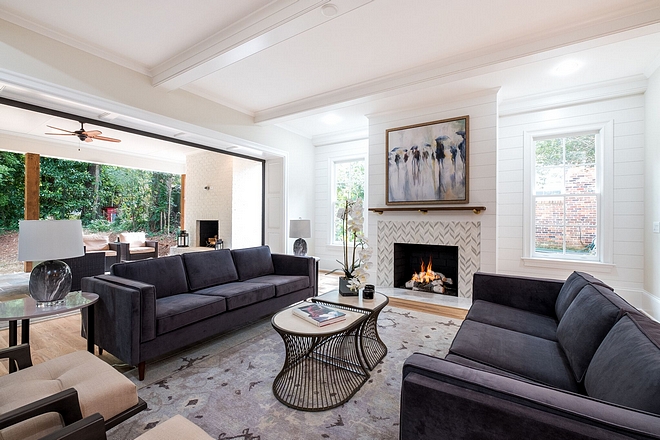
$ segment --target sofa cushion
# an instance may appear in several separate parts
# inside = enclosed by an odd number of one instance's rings
[[[274,274],[274,268],[269,246],[261,246],[252,248],[240,249],[236,249],[231,251],[240,281],[243,281],[260,276]]]
[[[557,331],[557,338],[572,368],[576,381],[581,382],[594,354],[605,337],[620,316],[622,304],[614,298],[615,294],[602,286],[586,285],[574,300],[559,323]]]
[[[257,277],[246,281],[246,283],[253,283],[272,284],[275,288],[275,296],[282,296],[306,288],[310,286],[309,277],[305,276],[281,275],[267,275],[265,276]]]
[[[275,297],[275,287],[271,284],[233,282],[198,290],[194,293],[201,295],[218,296],[226,298],[227,306],[227,310],[232,310],[256,303]]]
[[[120,233],[118,237],[120,242],[125,243],[129,243],[131,248],[136,247],[141,247],[145,246],[146,238],[146,234],[143,232],[123,232],[125,233]]]
[[[573,376],[570,366],[561,348],[557,342],[494,326],[474,321],[465,320],[461,326],[450,348],[449,353],[529,379],[533,381],[573,392],[578,392],[579,387]]]
[[[553,318],[531,312],[481,300],[476,300],[472,305],[465,319],[479,322],[551,340],[556,342],[557,321]]]
[[[188,292],[188,283],[182,260],[178,255],[154,259],[133,261],[114,264],[110,270],[113,275],[138,281],[155,286],[157,298],[161,298],[182,293]]]
[[[208,296],[185,293],[158,299],[156,302],[156,328],[157,336],[222,313],[227,310],[225,298],[217,296]]]
[[[589,274],[575,271],[567,278],[558,295],[555,305],[555,313],[559,322],[568,308],[585,285],[590,284],[599,285],[612,290],[611,287]]]
[[[660,415],[660,325],[641,314],[625,314],[609,332],[596,352],[587,370],[584,383],[587,394],[591,397]]]
[[[188,279],[190,290],[196,290],[238,280],[238,276],[231,254],[230,250],[218,250],[214,251],[207,251],[187,253],[183,254],[183,259]]]

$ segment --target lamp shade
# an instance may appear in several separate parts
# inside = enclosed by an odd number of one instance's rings
[[[298,220],[290,220],[289,238],[311,238],[311,220],[306,220],[300,219]]]
[[[82,225],[80,220],[21,220],[19,226],[18,261],[42,261],[78,257],[84,255],[84,249],[82,237]]]

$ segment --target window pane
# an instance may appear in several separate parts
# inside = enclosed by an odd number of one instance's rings
[[[552,197],[548,198],[537,198],[536,200],[535,213],[536,225],[541,226],[562,226],[564,223],[564,200],[560,197]]]
[[[564,189],[564,167],[552,167],[542,168],[536,167],[535,184],[535,194],[538,195],[562,194]]]
[[[567,166],[565,173],[565,191],[569,194],[577,194],[596,193],[596,166],[592,164],[589,165],[583,165]]]
[[[595,137],[594,133],[589,135],[577,136],[566,138],[565,144],[566,152],[566,164],[595,164]]]
[[[536,224],[536,237],[535,248],[537,252],[549,252],[563,254],[563,226],[545,226]]]
[[[587,255],[596,255],[596,226],[585,226],[578,225],[574,226],[566,226],[566,254]]]
[[[536,166],[546,166],[559,165],[563,164],[563,151],[562,138],[556,139],[548,139],[539,141],[535,141],[535,146]]]
[[[365,169],[365,163],[364,159],[360,159],[351,161],[337,162],[334,165],[335,186],[333,190],[336,202],[333,208],[333,219],[334,225],[333,242],[338,243],[342,242],[343,228],[343,224],[342,220],[336,217],[337,210],[345,206],[345,201],[348,200],[364,199]]]

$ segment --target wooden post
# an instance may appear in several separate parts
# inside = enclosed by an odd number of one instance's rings
[[[181,177],[181,181],[180,202],[180,229],[185,229],[185,187],[186,175],[182,173]]]
[[[40,161],[40,155],[32,153],[25,153],[25,179],[24,210],[24,218],[27,220],[38,220],[40,212],[39,207]],[[25,261],[24,264],[24,268],[25,272],[30,272],[32,269],[32,262]]]

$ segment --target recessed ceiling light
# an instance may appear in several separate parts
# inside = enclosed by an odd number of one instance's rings
[[[321,12],[324,16],[329,17],[336,15],[338,13],[338,9],[335,5],[331,4],[326,4],[321,7]]]
[[[582,65],[579,61],[573,60],[567,60],[562,62],[554,68],[553,73],[556,75],[562,76],[571,74],[579,70]]]
[[[321,121],[322,122],[328,125],[335,125],[343,120],[343,118],[333,113],[330,113],[320,119]]]

